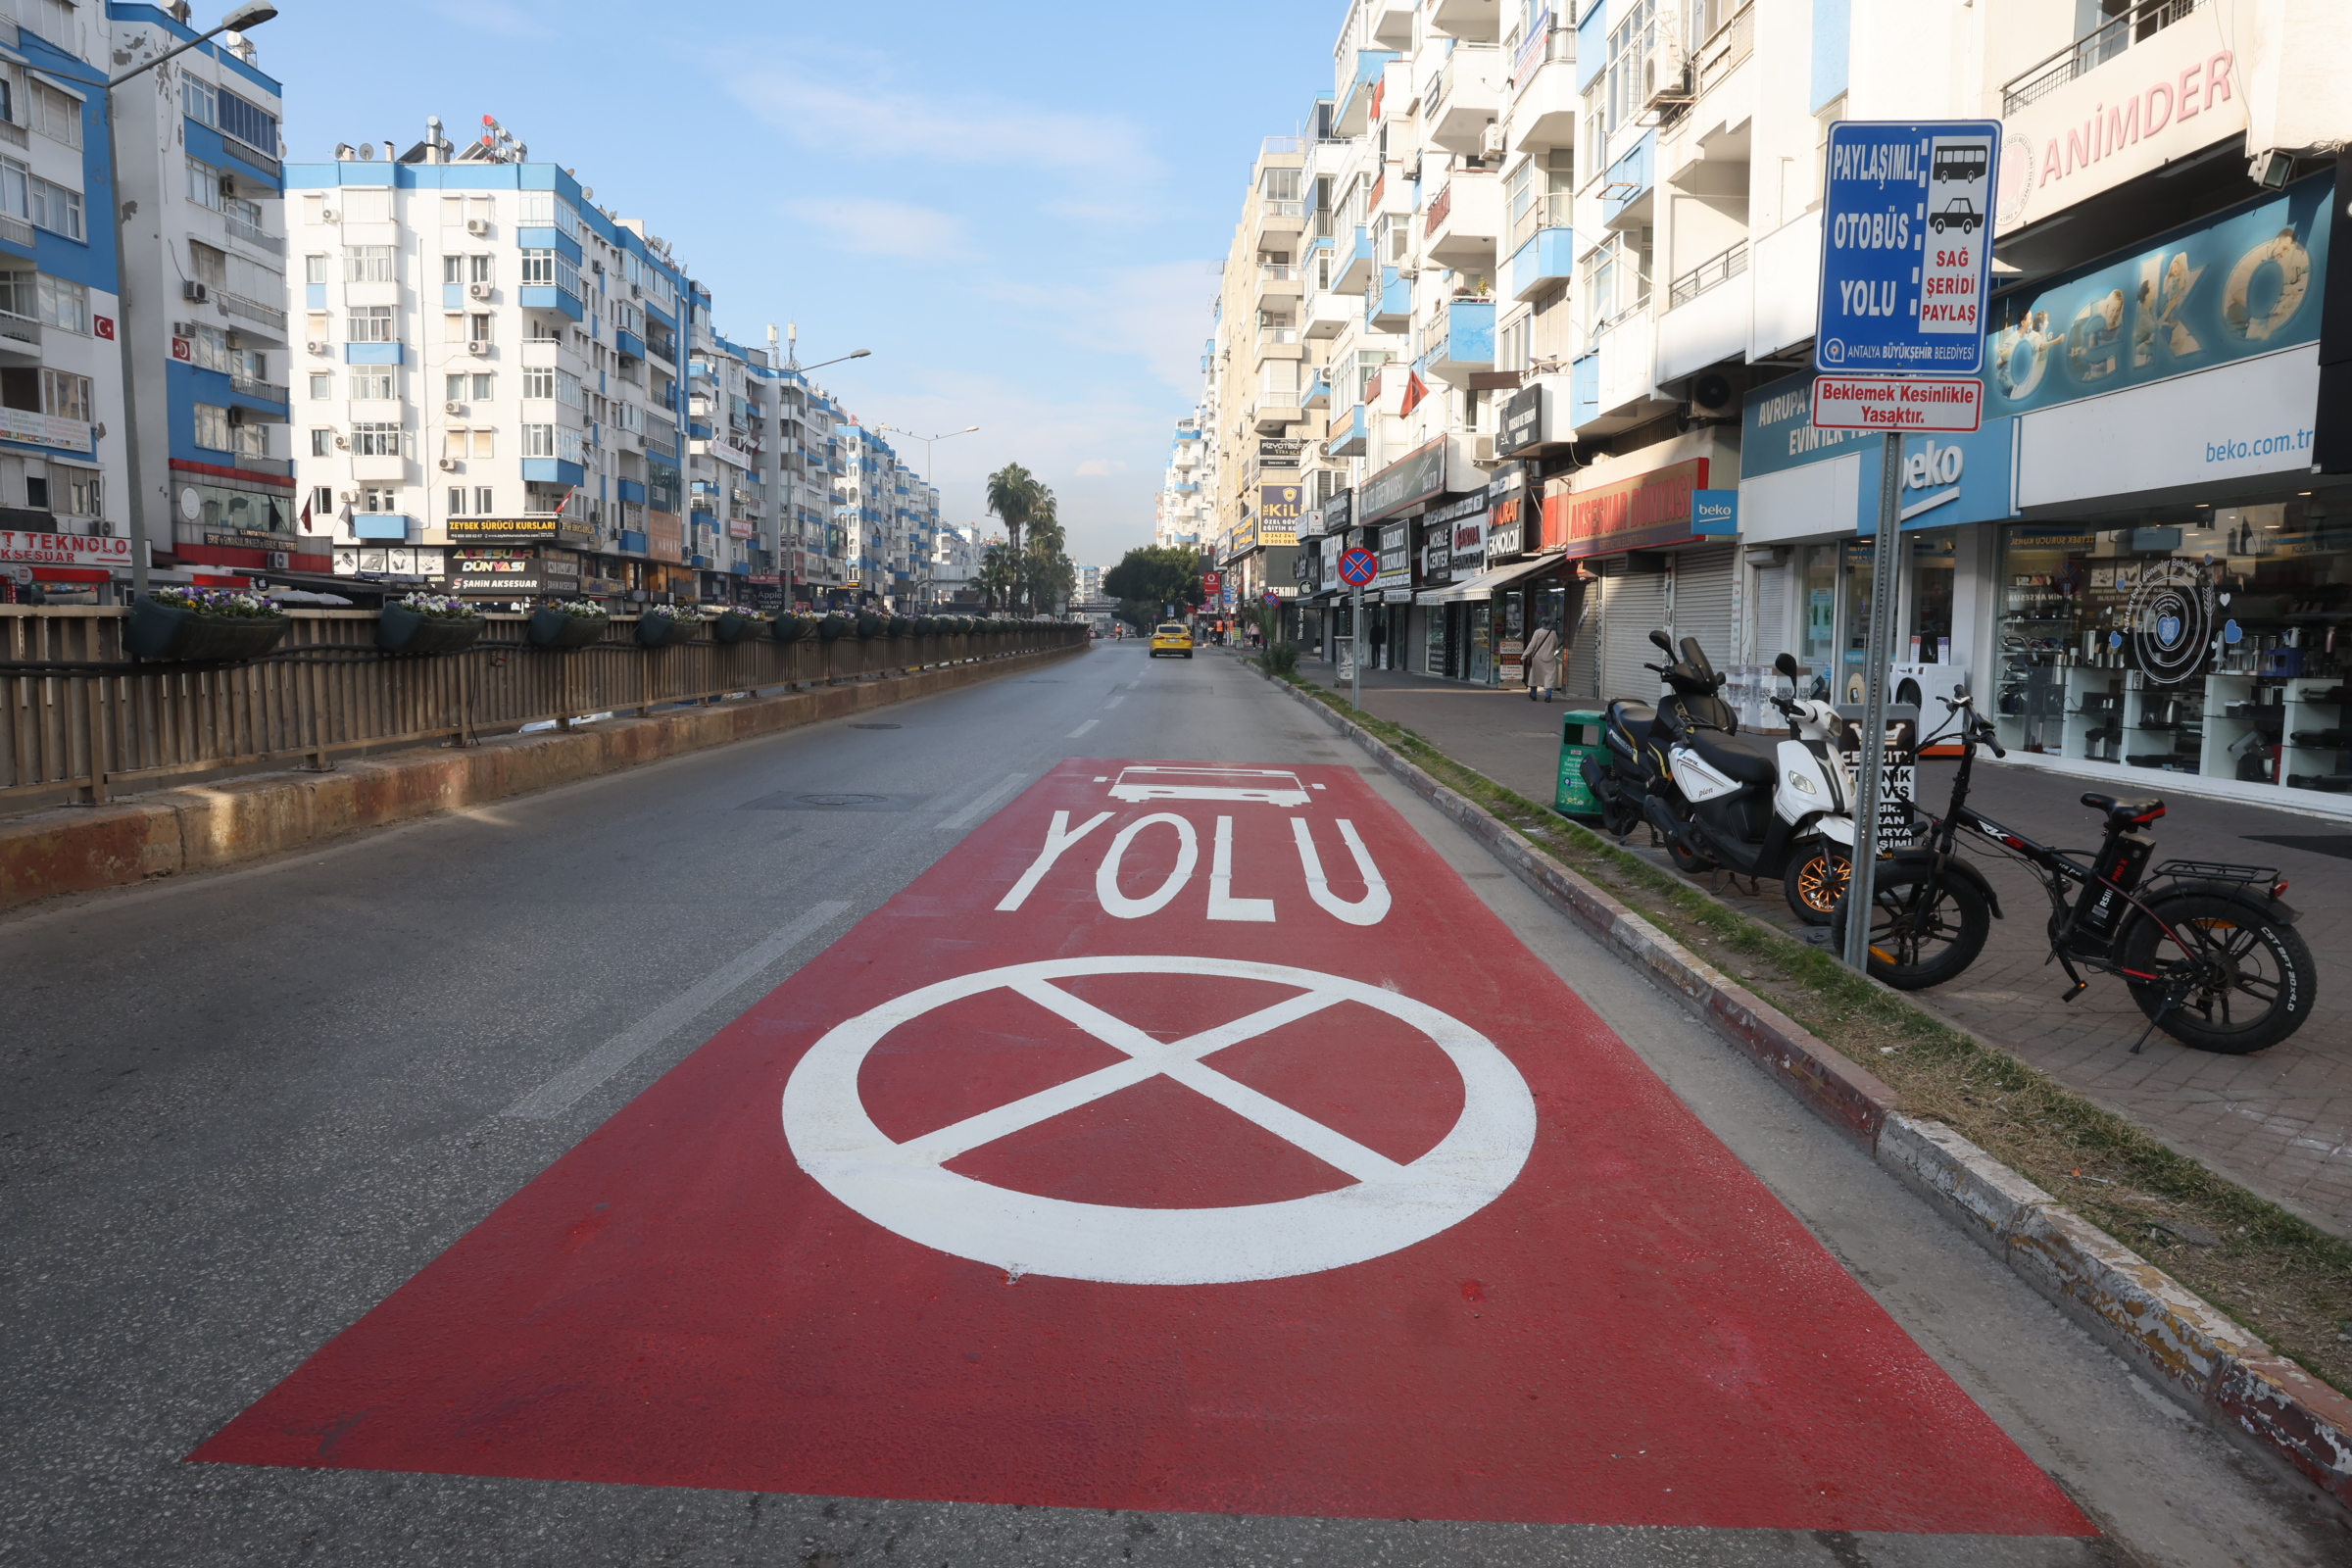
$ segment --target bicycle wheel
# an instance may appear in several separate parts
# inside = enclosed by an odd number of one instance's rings
[[[1838,904],[1843,899],[1851,876],[1850,853],[1842,846],[1824,839],[1802,847],[1791,859],[1784,876],[1785,894],[1789,907],[1805,924],[1819,926],[1831,923]]]
[[[2235,1055],[2260,1051],[2291,1036],[2308,1016],[2316,997],[2316,970],[2310,950],[2297,931],[2238,903],[2210,894],[2187,893],[2151,902],[2151,908],[2188,947],[2187,953],[2168,938],[2155,920],[2136,919],[2125,938],[2120,957],[2127,973],[2152,974],[2156,979],[2129,982],[2133,1001],[2165,1032],[2197,1049]],[[2165,1012],[2165,999],[2177,983],[2185,991],[2180,1004]]]
[[[1937,880],[1931,896],[1928,885],[1935,872],[1929,865],[1898,865],[1882,861],[1875,876],[1868,973],[1897,990],[1918,990],[1940,984],[1963,972],[1981,953],[1990,929],[1990,907],[1975,882],[1947,874]],[[1843,952],[1851,899],[1840,899],[1832,920],[1833,952]]]

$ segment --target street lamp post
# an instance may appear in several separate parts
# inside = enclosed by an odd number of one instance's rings
[[[110,188],[116,210],[115,254],[118,276],[116,329],[122,384],[128,526],[132,552],[132,598],[144,598],[149,588],[149,544],[141,471],[135,376],[137,362],[128,316],[130,294],[125,230],[134,207],[122,199],[120,164],[120,134],[114,111],[116,90],[140,74],[222,33],[247,30],[274,19],[278,8],[267,0],[253,0],[235,7],[212,29],[112,77],[106,83],[107,133]]]
[[[784,368],[805,375],[808,370],[871,356],[872,350],[860,349],[837,358],[807,367],[800,365],[797,354],[797,322],[790,329],[792,347],[788,361]],[[785,604],[789,606],[793,602],[791,593],[792,573],[788,570],[781,573]],[[800,519],[795,517],[795,535],[799,537]],[[773,343],[773,330],[771,326],[769,340]]]
[[[926,436],[902,427],[879,425],[878,429],[887,430],[923,442],[926,446],[925,482],[936,487],[937,481],[933,449],[937,441],[978,431],[980,427],[975,425],[949,432],[942,432]],[[924,574],[918,585],[924,597],[929,597],[932,584],[931,567],[936,564],[926,555]],[[930,543],[936,549],[936,540]]]

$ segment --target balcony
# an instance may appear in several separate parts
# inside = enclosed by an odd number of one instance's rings
[[[1301,343],[1299,330],[1296,325],[1263,325],[1256,332],[1256,358],[1261,362],[1269,360],[1302,360],[1305,352]]]
[[[1692,55],[1692,72],[1697,94],[1702,96],[1719,86],[1753,55],[1755,46],[1755,5],[1752,0],[1715,30]]]
[[[1373,247],[1369,229],[1358,224],[1353,230],[1353,238],[1349,247],[1339,252],[1335,262],[1336,269],[1331,287],[1333,292],[1344,294],[1360,294],[1372,280],[1374,265]]]
[[[1654,129],[1647,132],[1607,170],[1600,191],[1604,223],[1611,228],[1628,229],[1648,225],[1652,220],[1656,135]]]
[[[1365,11],[1372,35],[1380,41],[1402,47],[1409,46],[1412,36],[1412,20],[1417,7],[1416,0],[1368,0]]]
[[[20,248],[27,252],[33,251],[35,244],[35,230],[29,222],[12,216],[0,215],[0,241]]]
[[[1302,408],[1311,411],[1320,411],[1329,409],[1331,398],[1330,371],[1328,367],[1317,367],[1302,400]]]
[[[583,321],[586,317],[583,303],[576,295],[554,284],[524,285],[516,290],[517,302],[525,309],[558,312],[576,321]]]
[[[1266,197],[1259,201],[1258,228],[1261,235],[1272,237],[1302,232],[1305,225],[1305,202],[1301,199]]]
[[[1335,134],[1346,137],[1355,137],[1363,134],[1370,121],[1370,105],[1382,82],[1387,66],[1400,57],[1395,50],[1382,51],[1360,51],[1356,53],[1352,77],[1344,88],[1334,120]]]
[[[1465,41],[1494,42],[1498,38],[1500,26],[1499,8],[1491,0],[1427,0],[1430,27],[1436,32]]]
[[[2003,119],[2013,115],[2194,13],[2206,0],[2141,0],[2127,13],[2113,17],[2098,27],[2012,80],[2003,89]]]
[[[1296,264],[1261,264],[1257,270],[1257,294],[1260,299],[1296,299],[1301,296],[1304,286],[1303,268]]]
[[[281,412],[290,402],[290,390],[287,386],[233,372],[230,379],[232,391],[236,394],[277,406]]]
[[[1499,181],[1494,173],[1456,170],[1446,187],[1430,202],[1424,220],[1423,256],[1437,266],[1482,277],[1492,277],[1503,227]]]
[[[1678,309],[1690,303],[1700,295],[1745,272],[1747,262],[1747,245],[1743,239],[1714,257],[1675,278],[1671,286],[1669,309]]]
[[[270,328],[282,338],[287,327],[288,316],[284,309],[249,299],[221,290],[215,290],[214,297],[227,315],[251,320]]]
[[[1343,293],[1334,288],[1317,294],[1309,307],[1303,330],[1304,337],[1310,340],[1324,340],[1338,337],[1361,317],[1360,290],[1354,294]]]
[[[1481,151],[1487,127],[1500,117],[1507,65],[1499,48],[1458,45],[1447,55],[1421,112],[1432,142],[1451,152],[1475,155]]]
[[[234,215],[228,215],[224,220],[227,232],[233,237],[268,252],[283,255],[285,248],[283,237],[271,235],[258,225]]]
[[[1368,330],[1390,333],[1402,332],[1410,327],[1412,280],[1402,275],[1398,267],[1382,267],[1379,289],[1367,291],[1365,325]]]
[[[1494,365],[1495,305],[1493,300],[1454,300],[1446,302],[1428,333],[1429,346],[1414,368],[1424,378],[1464,385],[1472,372],[1492,370]]]
[[[344,346],[344,362],[351,365],[400,365],[404,363],[404,345],[397,342],[347,342]],[[227,296],[216,295],[217,300]]]
[[[1576,79],[1576,32],[1555,23],[1522,40],[1513,58],[1507,149],[1514,153],[1574,145],[1582,102]]]
[[[526,458],[520,460],[523,477],[526,482],[576,488],[585,482],[585,470],[581,464],[556,458]]]
[[[624,358],[641,360],[645,358],[645,342],[637,334],[615,328],[613,335],[613,345],[616,352]]]
[[[1291,425],[1301,421],[1304,417],[1301,396],[1296,389],[1287,391],[1271,390],[1261,393],[1250,414],[1251,424],[1259,434],[1280,435]]]
[[[1504,270],[1503,292],[1514,300],[1527,301],[1557,286],[1564,286],[1572,279],[1575,256],[1574,230],[1564,226],[1540,228],[1514,252]]]
[[[352,522],[355,538],[365,541],[399,544],[411,542],[415,536],[412,532],[413,520],[406,515],[385,514],[362,514],[353,515]]]

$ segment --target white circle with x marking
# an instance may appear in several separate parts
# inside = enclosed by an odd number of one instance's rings
[[[1486,1037],[1437,1008],[1372,985],[1295,967],[1199,956],[1120,956],[1046,960],[982,971],[926,986],[835,1026],[797,1064],[782,1098],[783,1130],[801,1167],[855,1212],[921,1246],[1019,1273],[1125,1284],[1200,1285],[1280,1278],[1345,1267],[1395,1251],[1446,1231],[1493,1201],[1515,1180],[1532,1149],[1537,1126],[1534,1099],[1514,1064]],[[1355,1178],[1352,1185],[1307,1197],[1251,1205],[1200,1208],[1139,1208],[1068,1201],[1001,1188],[945,1169],[958,1155],[1158,1075],[1172,1079]],[[1462,1111],[1445,1138],[1416,1159],[1401,1164],[1204,1064],[1203,1057],[1348,1001],[1378,1009],[1423,1033],[1448,1056],[1464,1085]],[[858,1081],[864,1058],[889,1031],[948,1003],[998,989],[1010,990],[1085,1030],[1128,1058],[900,1144],[885,1135],[866,1112]],[[1182,1040],[1164,1043],[1051,982],[1116,973],[1264,981],[1299,988],[1299,994]]]

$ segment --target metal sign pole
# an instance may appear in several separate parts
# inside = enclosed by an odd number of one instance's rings
[[[1362,637],[1363,615],[1363,595],[1361,585],[1355,585],[1351,590],[1350,659],[1351,706],[1360,711],[1360,696],[1363,644]]]
[[[1892,429],[1885,434],[1866,651],[1866,693],[1860,752],[1859,799],[1855,826],[1855,848],[1846,901],[1847,922],[1842,959],[1851,967],[1866,973],[1880,832],[1879,823],[1886,764],[1886,707],[1894,646],[1893,635],[1896,609],[1902,436]]]

